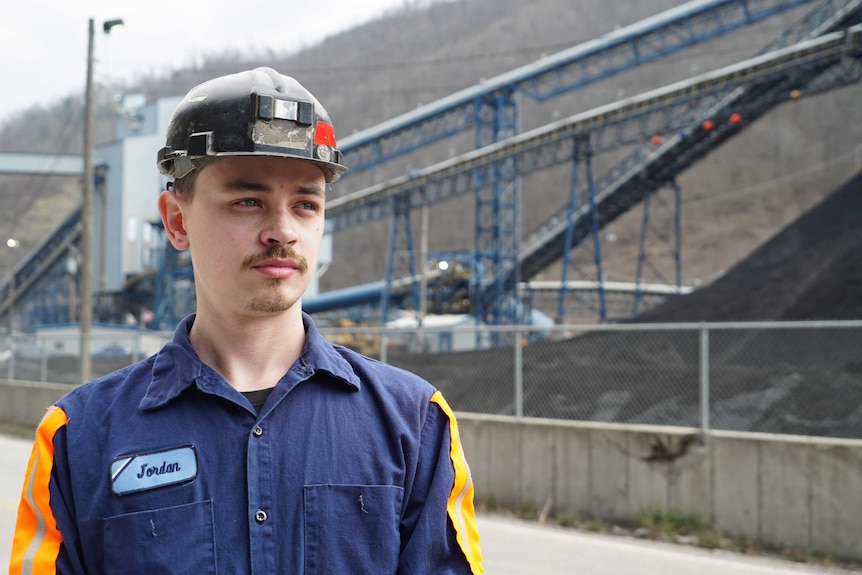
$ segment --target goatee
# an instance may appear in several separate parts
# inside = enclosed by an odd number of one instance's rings
[[[281,292],[282,279],[272,278],[268,283],[271,289],[268,293],[254,297],[248,306],[248,311],[260,313],[279,313],[287,310],[297,303],[299,296],[287,295]],[[270,260],[289,260],[294,263],[298,272],[304,275],[308,270],[308,264],[306,259],[294,251],[290,246],[271,246],[265,253],[251,256],[242,261],[242,269],[250,269],[257,265]]]

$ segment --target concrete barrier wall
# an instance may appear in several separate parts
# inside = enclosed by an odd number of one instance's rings
[[[645,512],[682,513],[700,518],[728,535],[745,536],[759,541],[847,558],[862,560],[862,441],[764,434],[712,431],[702,436],[698,429],[559,421],[474,414],[458,414],[461,438],[473,474],[477,499],[492,500],[505,507],[548,509],[554,513],[606,519],[636,519]]]
[[[606,519],[636,519],[641,513],[678,512],[699,517],[725,533],[862,561],[862,440],[850,440],[714,431],[702,436],[697,429],[579,422],[459,413],[459,427],[463,446],[471,465],[477,498],[513,508],[533,506],[550,511]],[[0,381],[0,421],[36,428],[47,407],[72,388],[68,385]]]
[[[73,385],[20,381],[0,380],[0,422],[35,428],[41,420],[48,408],[66,393],[73,389]]]

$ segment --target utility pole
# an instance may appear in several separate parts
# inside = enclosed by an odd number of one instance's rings
[[[79,284],[79,302],[80,348],[79,377],[80,383],[85,383],[91,379],[92,373],[91,342],[93,303],[92,276],[93,263],[94,191],[94,149],[93,132],[94,120],[93,116],[94,100],[93,74],[94,60],[94,20],[90,17],[88,31],[88,46],[86,79],[84,126],[84,170],[83,197],[81,221]],[[124,26],[122,18],[103,22],[104,34],[110,33],[111,29]]]
[[[81,236],[80,241],[79,296],[80,300],[79,320],[80,332],[79,383],[85,383],[91,379],[92,370],[91,345],[93,297],[92,292],[92,250],[94,179],[93,158],[94,149],[93,138],[93,99],[94,20],[89,19],[84,122],[84,171]]]

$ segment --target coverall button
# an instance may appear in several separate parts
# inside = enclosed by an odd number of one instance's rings
[[[267,519],[267,515],[265,511],[258,509],[255,513],[254,518],[257,523],[260,524],[264,523]]]
[[[261,426],[257,425],[253,428],[252,432],[255,437],[259,437],[263,435],[263,430]]]

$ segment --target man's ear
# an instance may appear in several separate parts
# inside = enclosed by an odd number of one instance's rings
[[[161,217],[167,236],[173,247],[180,251],[187,249],[189,245],[188,235],[185,226],[183,208],[185,207],[183,202],[177,197],[176,193],[169,191],[163,191],[160,195],[158,201],[158,206]]]

